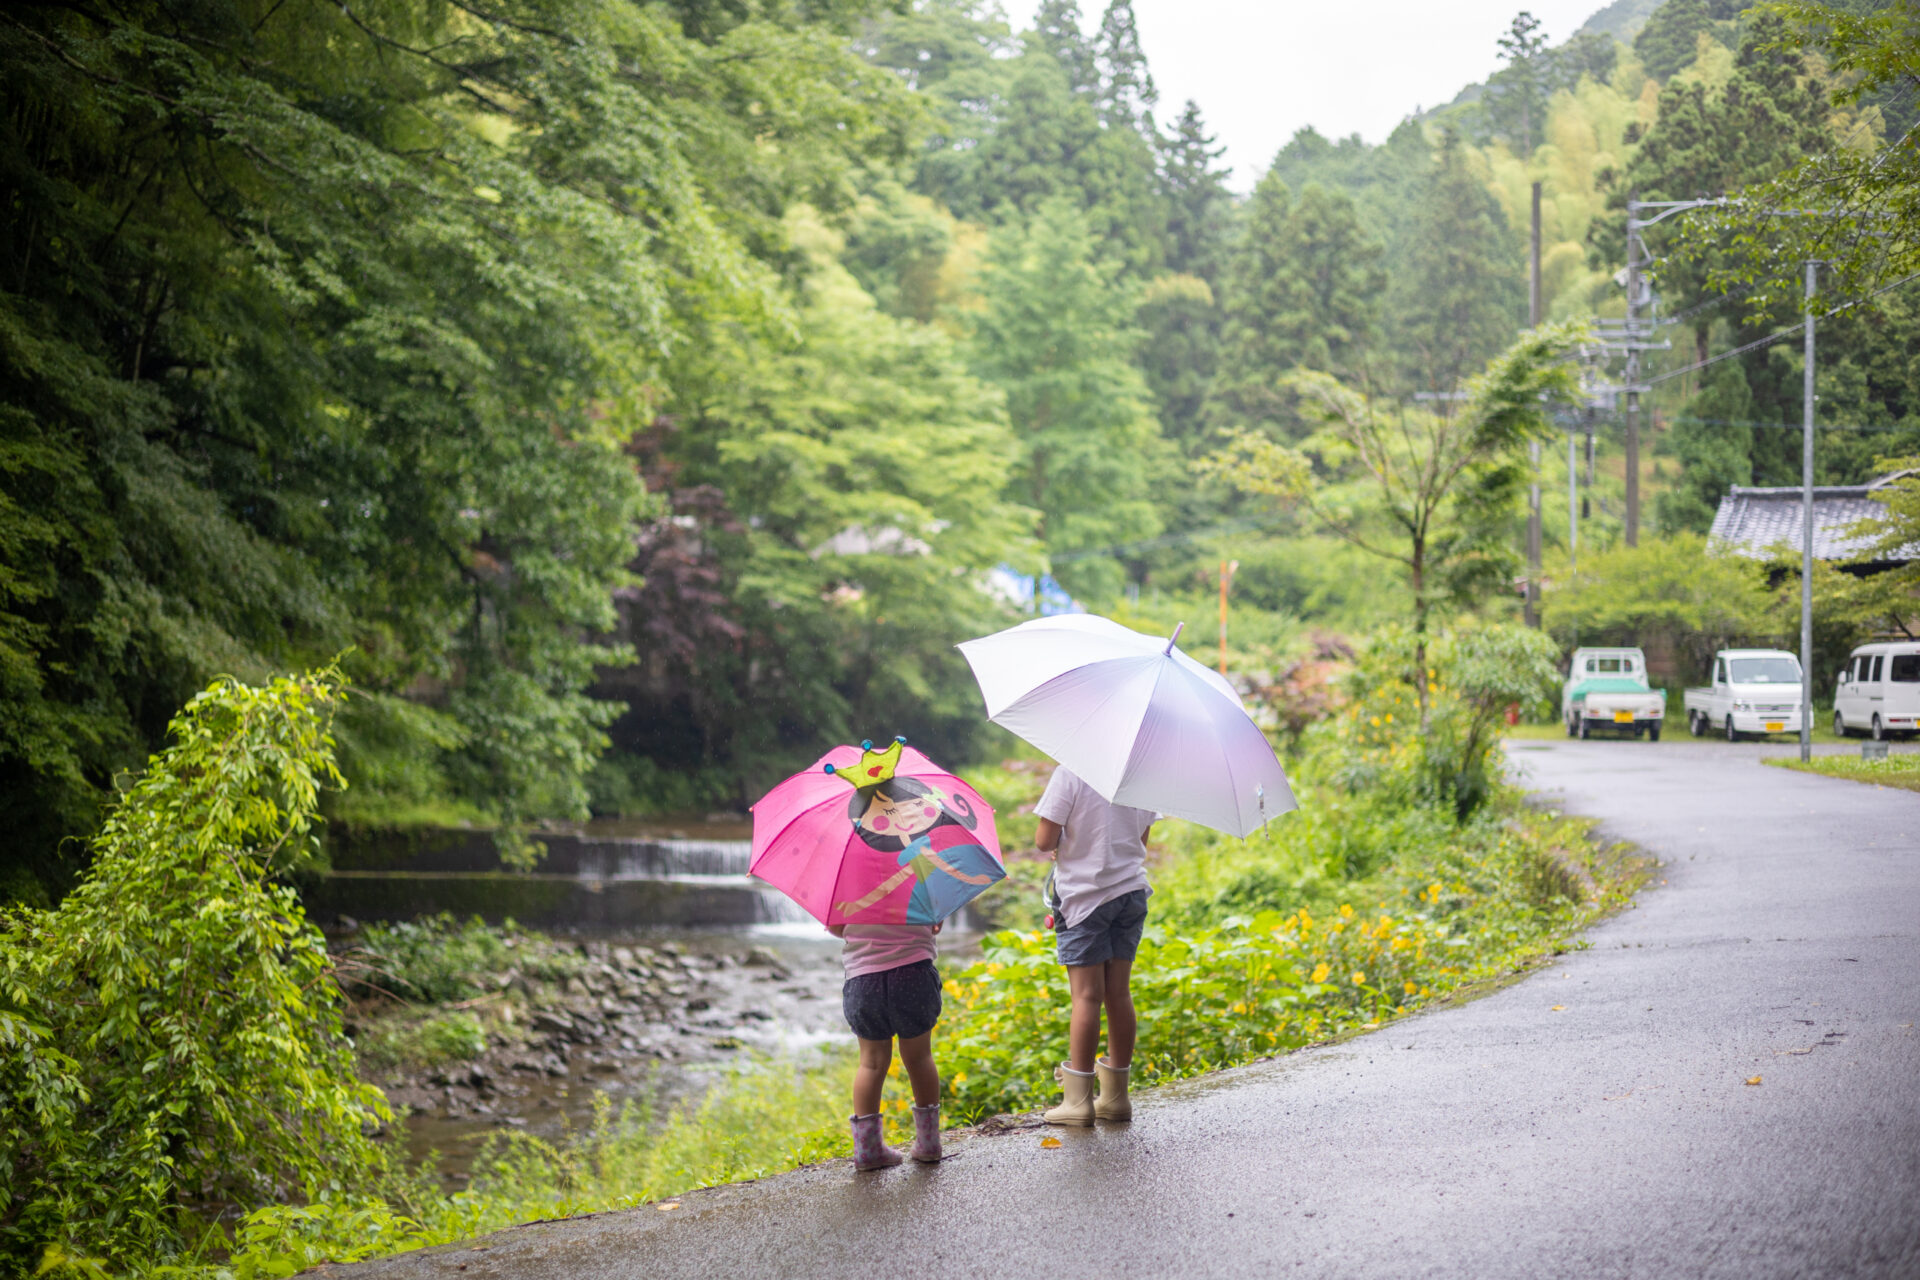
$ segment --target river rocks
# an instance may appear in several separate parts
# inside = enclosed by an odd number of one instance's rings
[[[551,1034],[569,1034],[572,1028],[572,1021],[570,1017],[564,1017],[553,1011],[545,1009],[539,1009],[534,1011],[531,1017],[531,1025],[535,1030]]]
[[[489,993],[474,1011],[487,1024],[489,1047],[479,1059],[408,1074],[370,1077],[410,1119],[401,1129],[415,1158],[439,1150],[443,1171],[460,1173],[483,1137],[511,1126],[550,1141],[591,1124],[594,1097],[609,1093],[618,1106],[642,1093],[657,1094],[657,1107],[694,1101],[723,1074],[714,1067],[747,1052],[779,1053],[847,1034],[838,1011],[839,967],[830,944],[754,945],[704,939],[701,944],[584,941],[551,941],[517,937],[515,967],[487,978]],[[381,1015],[371,1008],[353,1011],[357,1029]],[[550,959],[557,952],[568,962],[564,981]]]

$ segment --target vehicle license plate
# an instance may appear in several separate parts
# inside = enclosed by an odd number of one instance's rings
[[[1771,733],[1775,733],[1782,732],[1784,728],[1784,722],[1780,721],[1767,721],[1764,726],[1766,732]]]
[[[1626,710],[1618,710],[1613,713],[1613,718],[1616,723],[1630,723],[1634,720],[1633,712]]]

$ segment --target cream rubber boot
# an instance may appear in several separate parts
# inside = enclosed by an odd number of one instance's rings
[[[1055,1077],[1063,1087],[1063,1100],[1061,1104],[1043,1113],[1043,1118],[1047,1124],[1078,1126],[1091,1126],[1096,1118],[1093,1095],[1096,1077],[1094,1072],[1079,1072],[1064,1062],[1055,1070]]]
[[[925,1105],[913,1104],[915,1135],[909,1154],[914,1161],[925,1163],[937,1163],[943,1158],[940,1118],[940,1104]]]
[[[855,1168],[859,1171],[875,1170],[896,1166],[903,1162],[904,1156],[884,1142],[881,1115],[875,1114],[851,1116]]]
[[[1128,1090],[1131,1067],[1121,1068],[1113,1067],[1104,1056],[1096,1060],[1096,1072],[1098,1079],[1098,1098],[1093,1109],[1098,1119],[1112,1121],[1128,1121],[1131,1117],[1131,1107]]]

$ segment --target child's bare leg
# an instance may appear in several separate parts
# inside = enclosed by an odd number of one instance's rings
[[[1071,1004],[1069,1065],[1076,1071],[1090,1074],[1094,1069],[1100,1032],[1102,1006],[1106,998],[1106,965],[1072,966],[1067,967]]]
[[[1108,1032],[1107,1064],[1115,1068],[1129,1068],[1136,1038],[1136,1016],[1129,985],[1132,960],[1112,959],[1104,964],[1104,1003]]]
[[[900,1039],[899,1046],[901,1061],[910,1082],[915,1103],[923,1107],[937,1104],[940,1094],[939,1076],[931,1048],[931,1030],[917,1037]]]
[[[870,1040],[859,1037],[859,1062],[855,1073],[853,1091],[854,1115],[871,1115],[879,1111],[884,1083],[892,1060],[892,1040]]]

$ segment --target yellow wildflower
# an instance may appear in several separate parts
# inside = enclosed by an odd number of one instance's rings
[[[1380,727],[1382,722],[1379,717],[1375,716],[1370,718],[1370,725],[1373,727]]]
[[[1352,973],[1351,978],[1353,984],[1359,986],[1365,984],[1367,975],[1364,971],[1357,970]]]
[[[1415,983],[1409,980],[1404,983],[1404,993],[1411,995],[1416,993],[1418,989]]]
[[[1317,984],[1325,981],[1331,973],[1330,966],[1324,962],[1315,967],[1311,975],[1311,981]]]
[[[1352,906],[1348,904],[1342,904],[1339,909],[1340,914],[1343,918],[1350,919],[1354,916],[1354,910]]]

